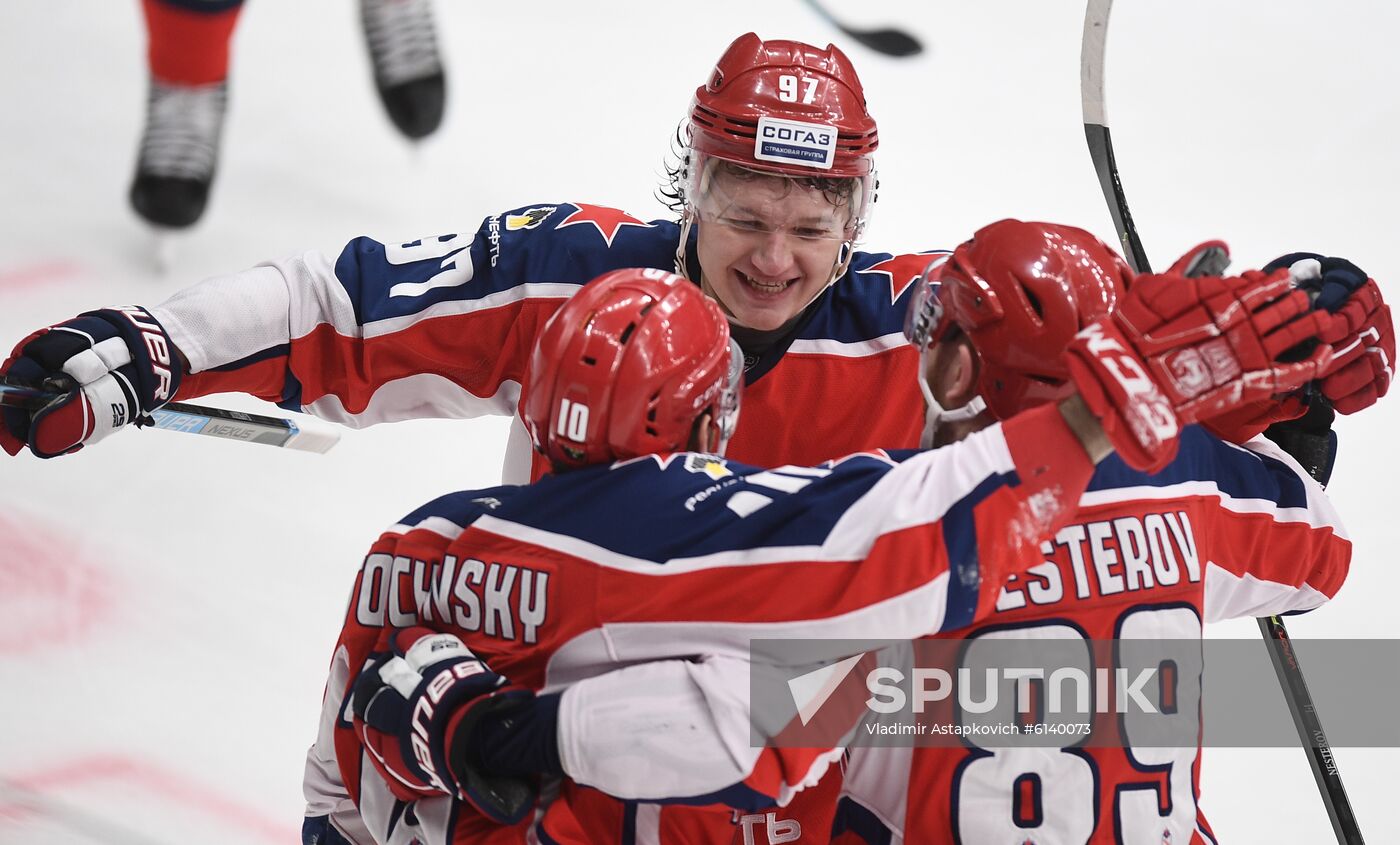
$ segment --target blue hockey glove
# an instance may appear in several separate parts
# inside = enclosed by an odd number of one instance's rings
[[[1287,267],[1296,285],[1309,292],[1315,308],[1329,312],[1334,318],[1328,331],[1320,338],[1334,348],[1334,359],[1322,374],[1318,388],[1340,414],[1350,414],[1368,407],[1386,394],[1392,380],[1396,351],[1395,336],[1389,306],[1384,302],[1376,282],[1353,263],[1343,258],[1326,257],[1312,253],[1291,253],[1269,263],[1268,269]]]
[[[178,357],[167,333],[147,310],[136,306],[87,312],[65,322],[35,332],[19,344],[0,368],[7,380],[60,394],[37,411],[5,406],[0,417],[0,447],[13,456],[26,446],[37,456],[45,459],[69,453],[100,440],[130,423],[144,424],[152,411],[167,403],[178,389],[181,373]]]
[[[381,641],[386,647],[362,671],[353,686],[354,727],[372,762],[397,798],[408,801],[445,794],[467,801],[487,817],[501,824],[516,824],[532,810],[538,793],[533,781],[522,777],[485,774],[469,763],[468,745],[472,730],[482,718],[529,705],[534,693],[509,683],[472,654],[457,636],[419,627],[387,630]]]

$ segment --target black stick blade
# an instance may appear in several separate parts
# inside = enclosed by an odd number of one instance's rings
[[[913,36],[902,30],[889,27],[869,30],[857,29],[849,26],[837,19],[817,0],[806,0],[807,4],[823,18],[845,35],[864,46],[876,52],[893,57],[907,57],[921,54],[924,46]]]
[[[842,28],[843,32],[857,42],[877,52],[893,57],[908,57],[917,55],[923,52],[923,46],[917,38],[905,31],[891,28],[887,28],[870,31],[860,31]]]

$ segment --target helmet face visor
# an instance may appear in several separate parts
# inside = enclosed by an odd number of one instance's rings
[[[904,323],[904,337],[919,350],[926,349],[943,330],[945,309],[939,297],[942,269],[950,258],[946,253],[934,257],[915,281]]]
[[[794,175],[730,161],[692,150],[685,193],[687,205],[698,220],[761,236],[784,234],[798,241],[826,241],[851,242],[859,237],[864,225],[873,191],[873,177],[831,177],[816,175]]]
[[[737,426],[741,406],[744,381],[744,354],[737,341],[730,337],[728,367],[716,406],[714,415],[718,436],[717,454],[723,455]]]

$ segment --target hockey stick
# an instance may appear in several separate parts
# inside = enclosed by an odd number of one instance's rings
[[[874,51],[891,57],[907,57],[920,54],[923,50],[923,46],[914,36],[900,29],[884,28],[869,30],[854,29],[838,20],[817,0],[806,0],[807,4],[828,22],[846,36]]]
[[[1116,165],[1104,103],[1104,75],[1107,29],[1112,0],[1088,0],[1083,31],[1081,59],[1081,90],[1085,135],[1099,181],[1127,259],[1139,273],[1151,270],[1131,216]],[[1364,840],[1340,777],[1339,771],[1281,616],[1269,616],[1258,621],[1283,692],[1338,841],[1342,845],[1364,845]],[[1326,440],[1330,435],[1293,431],[1290,438],[1275,437],[1280,446],[1296,458],[1319,483],[1325,484],[1331,463],[1320,460],[1320,453],[1325,447],[1330,455],[1335,453],[1335,443],[1325,446],[1317,439]]]
[[[203,435],[311,452],[325,453],[339,441],[340,433],[328,428],[306,429],[291,420],[191,404],[171,402],[151,413],[152,426],[158,429]],[[63,394],[35,388],[0,376],[0,406],[15,407],[28,410],[38,410]]]
[[[1112,0],[1088,0],[1083,31],[1081,58],[1081,94],[1085,135],[1102,191],[1108,204],[1118,237],[1129,262],[1137,272],[1150,272],[1149,264],[1137,234],[1119,177],[1104,105],[1104,76],[1107,29]]]

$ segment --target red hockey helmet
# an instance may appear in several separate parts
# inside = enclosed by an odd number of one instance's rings
[[[851,195],[852,213],[844,239],[853,240],[859,236],[874,197],[875,173],[873,154],[878,145],[877,127],[867,109],[863,88],[848,57],[832,44],[822,50],[801,42],[782,40],[763,41],[753,32],[737,38],[718,61],[707,83],[696,90],[690,114],[688,153],[682,187],[685,203],[693,208],[701,195],[709,159],[720,159],[751,169],[805,179],[851,179],[856,183]]]
[[[939,256],[919,281],[906,323],[906,336],[922,349],[939,339],[955,324],[969,337],[980,360],[979,393],[997,419],[1005,419],[1027,408],[1069,395],[1073,390],[1062,352],[1079,329],[1111,312],[1134,275],[1119,254],[1088,232],[1074,227],[1007,219],[983,227],[949,256]]]
[[[744,357],[729,335],[728,324],[719,308],[692,283],[679,276],[656,269],[621,269],[604,274],[584,286],[552,316],[541,333],[531,357],[529,386],[522,414],[535,448],[559,468],[571,468],[686,448],[697,418],[708,411],[721,453],[737,421]]]

